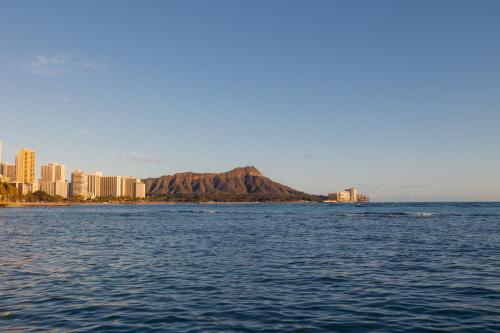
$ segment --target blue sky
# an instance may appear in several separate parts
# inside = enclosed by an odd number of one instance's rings
[[[61,162],[73,169],[147,177],[184,171],[213,172],[253,164],[269,177],[305,192],[324,194],[354,185],[377,200],[500,200],[500,1],[70,1],[5,1],[0,4],[0,138],[4,143],[4,159],[11,162],[19,146],[31,147],[38,152],[38,163]]]

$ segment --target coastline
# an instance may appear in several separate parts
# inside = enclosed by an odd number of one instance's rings
[[[45,207],[64,206],[68,206],[72,205],[70,203],[50,202],[9,202],[5,203],[0,203],[0,207],[5,208],[10,208],[29,207]]]
[[[251,201],[241,202],[235,201],[233,202],[86,202],[77,202],[73,203],[57,202],[16,202],[0,203],[0,208],[11,208],[34,207],[54,207],[77,206],[98,206],[121,205],[187,205],[191,204],[204,205],[229,205],[242,204],[246,205],[259,204],[318,204],[318,202],[298,201],[288,201],[284,202],[266,201],[259,202],[255,201]]]

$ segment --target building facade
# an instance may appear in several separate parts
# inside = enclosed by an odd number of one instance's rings
[[[71,195],[74,196],[80,196],[87,197],[89,196],[88,189],[88,174],[87,174],[82,171],[78,169],[77,169],[72,172],[71,177]]]
[[[329,194],[329,199],[330,201],[339,202],[357,202],[359,196],[356,188],[350,188],[343,191],[336,192],[332,193]]]
[[[5,180],[8,181],[12,182],[16,181],[16,166],[13,164],[1,163],[0,166],[0,174],[2,174]]]
[[[65,165],[60,164],[56,163],[49,163],[51,164],[41,165],[41,176],[39,186],[41,191],[45,192],[52,196],[59,196],[65,198],[68,196],[68,184],[66,181],[66,169]]]
[[[35,182],[36,155],[36,153],[30,149],[26,148],[21,148],[19,151],[15,161],[16,169],[16,181],[22,183],[26,183],[30,184]]]
[[[333,193],[330,194],[330,198],[332,201],[341,202],[349,202],[350,200],[350,195],[348,191],[341,191]]]
[[[86,198],[95,198],[100,197],[111,198],[124,196],[134,198],[145,198],[145,185],[138,177],[120,176],[103,176],[101,172],[96,172],[89,174],[77,169],[78,170],[73,171],[71,177],[71,196],[82,196]]]
[[[101,197],[101,181],[102,173],[97,171],[93,173],[88,175],[88,193],[91,198]]]
[[[68,196],[68,184],[67,182],[59,181],[41,181],[39,184],[39,189],[44,192],[52,196],[59,196],[63,198],[67,198]]]
[[[13,185],[17,190],[19,194],[24,195],[35,192],[39,190],[39,183],[35,182],[36,183],[29,183],[13,182],[9,182],[9,184]]]
[[[62,164],[54,163],[49,163],[51,164],[43,165],[41,167],[41,177],[40,181],[48,182],[49,181],[54,181],[52,182],[60,181],[65,182],[66,180],[66,166]]]
[[[142,181],[138,178],[134,177],[130,177],[126,176],[128,177],[122,177],[121,181],[122,183],[121,188],[121,192],[122,190],[121,196],[123,196],[135,198],[144,198],[145,196],[145,184],[141,182]]]
[[[145,198],[146,196],[146,192],[145,183],[141,182],[135,184],[135,192],[134,197],[137,198]]]
[[[349,201],[352,202],[356,202],[357,200],[357,189],[355,188],[351,188],[344,190],[348,192],[349,192]]]
[[[103,197],[118,197],[122,196],[122,190],[121,186],[122,184],[121,177],[119,176],[102,176],[101,179],[100,196]]]

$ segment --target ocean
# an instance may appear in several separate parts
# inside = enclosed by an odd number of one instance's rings
[[[124,205],[50,207],[0,208],[0,332],[349,332],[500,332],[500,203],[371,203],[362,205],[316,204]]]

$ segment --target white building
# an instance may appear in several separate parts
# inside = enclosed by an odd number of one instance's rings
[[[88,175],[88,195],[92,198],[100,197],[101,195],[101,183],[102,173],[97,171],[93,173]]]
[[[121,177],[119,176],[102,176],[101,179],[100,196],[103,197],[120,197],[122,194],[122,189],[121,185],[122,185]]]

